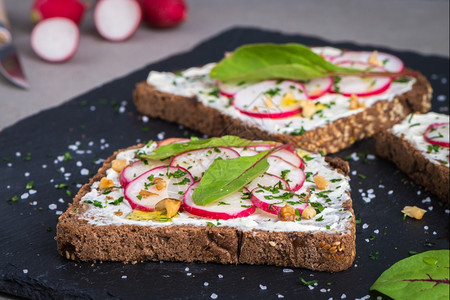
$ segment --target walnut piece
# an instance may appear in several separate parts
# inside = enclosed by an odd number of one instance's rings
[[[350,98],[349,109],[351,110],[355,110],[361,108],[365,108],[365,104],[359,101],[359,99],[357,95],[353,94],[351,94]]]
[[[383,65],[383,62],[379,61],[377,57],[378,53],[378,51],[376,50],[374,50],[370,57],[368,59],[368,63],[373,66],[380,67],[384,66]]]
[[[412,218],[414,218],[419,220],[423,218],[423,216],[426,212],[426,210],[420,208],[415,206],[405,206],[401,212]]]
[[[165,215],[170,218],[176,215],[180,207],[181,203],[181,201],[174,199],[170,198],[166,198],[156,203],[155,208],[156,211],[165,212]]]
[[[104,178],[101,178],[99,186],[100,189],[103,190],[107,188],[113,187],[114,185],[113,181],[106,178],[107,177],[102,177]]]
[[[167,183],[166,182],[163,178],[157,177],[153,179],[153,183],[155,183],[155,188],[159,191],[160,191],[167,187]]]
[[[126,160],[122,160],[116,159],[112,161],[112,165],[111,168],[118,173],[120,173],[127,165],[127,164]]]
[[[325,190],[329,184],[330,182],[322,176],[319,176],[317,175],[313,177],[313,179],[315,183],[319,190]]]
[[[281,208],[278,214],[278,218],[282,221],[294,221],[296,218],[295,209],[291,206],[286,204],[285,206]]]
[[[140,190],[139,194],[137,194],[143,197],[143,198],[147,198],[151,196],[156,196],[159,194],[155,193],[145,190]]]
[[[309,220],[316,216],[316,210],[311,206],[307,206],[303,211],[301,215],[303,219]]]

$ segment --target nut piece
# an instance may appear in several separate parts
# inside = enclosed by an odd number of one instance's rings
[[[309,220],[316,216],[316,211],[313,207],[308,205],[303,211],[301,215],[303,219]]]
[[[156,196],[159,194],[155,193],[145,190],[139,190],[141,191],[137,194],[139,195],[143,197],[143,198],[147,198],[151,196]]]
[[[180,207],[181,203],[181,201],[174,199],[170,198],[166,198],[156,203],[155,208],[155,210],[160,212],[165,213],[166,216],[170,218],[176,215]]]
[[[359,101],[358,96],[354,94],[353,93],[350,97],[349,109],[351,110],[355,110],[361,108],[365,108],[365,104]]]
[[[127,164],[126,160],[120,160],[116,159],[112,161],[112,169],[118,173],[120,173],[127,165]]]
[[[426,210],[419,208],[415,206],[405,206],[401,212],[412,218],[414,218],[420,220],[426,212]]]
[[[105,178],[107,177],[103,177],[100,181],[99,188],[103,190],[104,189],[109,188],[114,186],[114,184],[112,180],[109,180]]]
[[[157,177],[153,179],[153,183],[155,183],[155,188],[159,191],[160,191],[167,187],[167,183],[166,182],[163,178]]]
[[[296,218],[295,209],[291,206],[286,204],[284,207],[282,207],[278,214],[278,218],[282,221],[294,221]]]
[[[266,95],[265,98],[264,102],[265,102],[266,107],[270,108],[274,108],[275,107],[272,101],[272,99],[270,95]]]
[[[305,100],[306,101],[302,101],[301,105],[302,109],[301,115],[306,118],[308,118],[312,117],[317,110],[317,109],[313,101]]]
[[[330,182],[322,176],[319,176],[317,175],[313,177],[313,179],[315,183],[319,190],[325,190]]]
[[[380,67],[384,66],[383,65],[383,62],[379,61],[377,57],[379,51],[375,50],[368,59],[368,63],[373,66]]]

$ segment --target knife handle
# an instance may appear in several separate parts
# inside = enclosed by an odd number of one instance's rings
[[[4,0],[0,0],[0,23],[3,23],[4,26],[9,29],[10,27],[9,21],[7,15],[6,9],[4,4]]]

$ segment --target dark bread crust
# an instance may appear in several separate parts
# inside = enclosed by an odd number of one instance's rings
[[[145,82],[138,83],[133,93],[134,102],[138,111],[142,114],[176,123],[201,132],[210,136],[235,135],[249,139],[273,140],[285,143],[293,143],[296,147],[315,152],[323,151],[327,153],[334,153],[348,147],[357,141],[371,136],[383,128],[389,128],[403,119],[409,114],[413,112],[425,113],[430,109],[432,89],[426,78],[419,72],[407,69],[404,71],[417,73],[416,81],[411,90],[397,97],[392,101],[379,101],[374,105],[357,114],[336,120],[328,125],[309,131],[302,135],[271,134],[252,125],[222,113],[218,110],[204,105],[195,98],[188,98],[159,91]]]
[[[432,193],[438,196],[443,202],[450,203],[449,189],[450,185],[450,169],[442,165],[438,165],[433,163],[423,156],[422,153],[407,141],[400,137],[395,136],[394,134],[386,130],[383,130],[375,135],[376,154],[383,158],[394,162],[399,169],[405,173],[418,184],[424,187]]]
[[[78,213],[86,209],[80,199],[91,190],[91,185],[106,175],[106,170],[110,168],[112,161],[120,150],[106,160],[95,176],[86,184],[79,191],[65,213],[59,217],[56,240],[59,254],[68,259],[86,261],[121,261],[126,262],[149,261],[156,261],[213,262],[225,264],[236,264],[241,263],[263,265],[271,265],[291,267],[301,267],[314,270],[335,272],[347,269],[351,266],[355,256],[355,223],[353,218],[349,221],[351,228],[348,234],[335,233],[331,234],[323,233],[291,232],[272,232],[260,230],[244,231],[235,228],[223,226],[197,226],[179,225],[158,227],[131,225],[116,225],[99,226],[91,225],[85,220],[77,218]],[[350,200],[344,203],[344,209],[350,211],[353,215],[352,202]],[[341,161],[342,165],[348,167],[348,163]]]

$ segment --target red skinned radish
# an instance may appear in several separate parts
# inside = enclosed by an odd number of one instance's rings
[[[165,198],[169,198],[181,201],[185,192],[194,181],[192,177],[188,171],[182,168],[165,166],[161,166],[152,169],[144,173],[129,183],[124,190],[124,195],[130,204],[132,208],[144,211],[154,211],[157,203]]]
[[[183,209],[187,212],[194,215],[210,219],[219,219],[224,220],[245,217],[247,217],[254,213],[255,209],[251,201],[245,198],[242,192],[236,192],[209,204],[205,205],[197,205],[192,199],[192,195],[198,183],[197,181],[187,190],[183,199]],[[244,188],[245,193],[249,191]]]
[[[424,138],[428,143],[439,146],[449,148],[449,123],[434,123],[430,125],[429,125],[423,135]]]
[[[387,90],[391,86],[392,79],[388,77],[374,76],[372,77],[368,76],[364,77],[354,76],[349,75],[340,77],[340,80],[333,85],[332,91],[339,93],[345,96],[349,97],[353,94],[357,96],[363,97],[375,95],[379,94]],[[336,64],[342,67],[353,68],[373,72],[386,72],[385,68],[375,67],[370,65],[366,63],[349,61],[343,61]]]
[[[280,82],[272,80],[267,80],[249,86],[242,89],[235,94],[233,102],[233,106],[242,113],[257,118],[269,118],[274,119],[283,118],[295,115],[301,112],[301,100],[307,100],[307,96],[304,87],[301,83],[287,80]]]
[[[269,164],[269,168],[266,172],[273,175],[280,177],[286,181],[289,185],[289,187],[292,191],[296,191],[300,189],[303,185],[306,177],[302,169],[291,164],[283,159],[276,156],[269,156],[267,160]]]
[[[142,9],[143,15],[143,19],[149,26],[159,28],[168,28],[173,27],[178,25],[187,19],[188,13],[187,6],[184,0],[139,0]]]
[[[80,34],[78,26],[70,19],[59,17],[42,20],[34,27],[31,34],[31,47],[38,56],[47,61],[52,62],[61,62],[70,59],[76,52],[78,47]]]
[[[167,165],[167,162],[159,161],[147,161],[145,162],[140,160],[132,163],[123,169],[119,175],[119,181],[122,187],[125,187],[130,182],[141,175],[142,174],[156,167]]]
[[[79,25],[81,22],[88,5],[84,2],[77,0],[35,0],[31,7],[31,20],[36,23],[49,18],[60,17],[67,18]]]
[[[374,52],[364,51],[348,51],[333,59],[333,64],[339,64],[340,62],[349,61],[365,63],[370,63],[370,58],[376,59],[382,66],[386,71],[391,72],[402,72],[404,69],[404,65],[402,61],[397,57],[389,53],[379,52],[374,55]]]
[[[322,78],[318,78],[312,79],[306,83],[304,83],[305,88],[309,99],[313,100],[319,98],[329,92],[332,87],[333,83],[333,78],[331,77],[326,77]]]
[[[265,173],[252,180],[247,186],[246,184],[246,188],[250,191],[258,187],[269,187],[280,186],[278,187],[285,190],[289,190],[289,184],[283,179],[278,176],[273,175],[271,174]]]
[[[130,38],[137,30],[140,24],[142,13],[139,4],[136,0],[100,0],[95,7],[94,14],[95,27],[100,35],[107,40],[115,42],[123,41]]]

